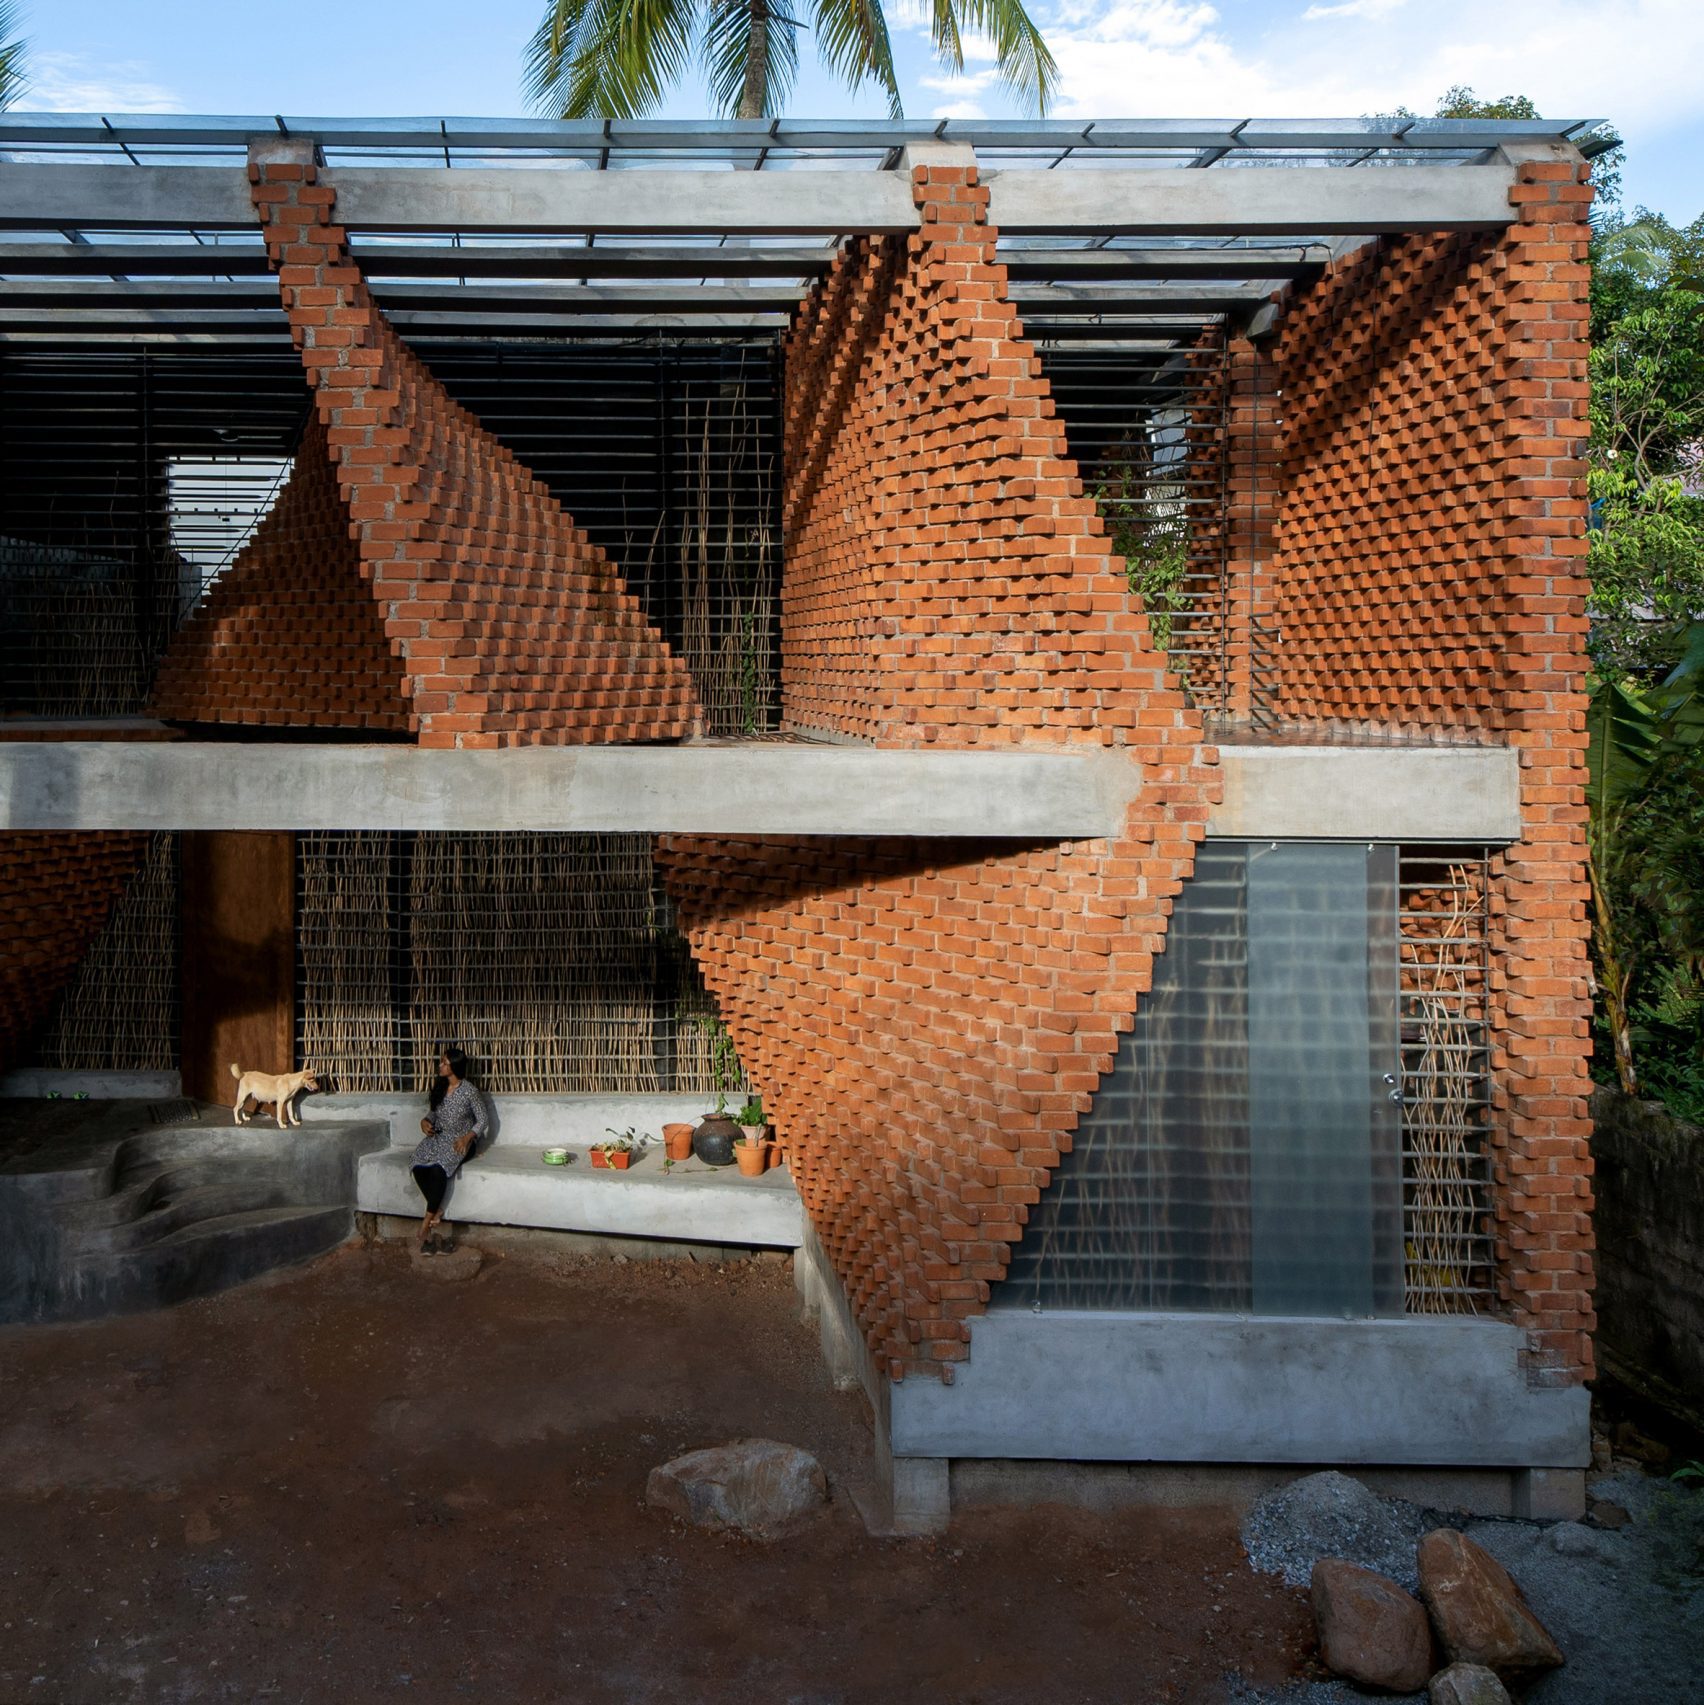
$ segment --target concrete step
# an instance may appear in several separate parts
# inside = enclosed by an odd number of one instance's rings
[[[77,1245],[84,1253],[95,1253],[104,1248],[116,1253],[140,1248],[199,1223],[225,1219],[230,1216],[292,1207],[284,1179],[265,1175],[225,1175],[185,1186],[181,1178],[166,1174],[155,1182],[149,1198],[131,1216],[85,1227]]]
[[[216,1215],[166,1232],[142,1247],[108,1252],[79,1262],[67,1291],[46,1304],[33,1318],[44,1320],[146,1310],[217,1292],[267,1272],[326,1253],[348,1238],[353,1230],[353,1211],[348,1205],[329,1205],[259,1208]]]

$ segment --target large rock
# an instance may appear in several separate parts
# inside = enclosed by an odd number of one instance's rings
[[[1433,1670],[1434,1645],[1425,1610],[1408,1592],[1384,1575],[1337,1557],[1316,1562],[1311,1577],[1311,1598],[1324,1662],[1332,1671],[1360,1685],[1397,1693],[1412,1693],[1424,1687]]]
[[[1415,1545],[1425,1526],[1407,1507],[1380,1497],[1356,1480],[1337,1471],[1325,1471],[1300,1478],[1259,1498],[1243,1520],[1241,1535],[1253,1568],[1280,1575],[1291,1586],[1308,1587],[1315,1562],[1323,1558],[1343,1558],[1386,1575],[1411,1591],[1417,1583],[1414,1571]]]
[[[1563,1664],[1563,1653],[1529,1607],[1518,1586],[1504,1568],[1484,1550],[1455,1529],[1438,1529],[1424,1536],[1417,1551],[1420,1592],[1428,1608],[1441,1643],[1451,1662],[1481,1665],[1494,1671],[1502,1681],[1523,1680]]]
[[[1492,1670],[1476,1664],[1454,1663],[1431,1677],[1428,1693],[1429,1705],[1511,1705],[1510,1695]]]
[[[647,1501],[689,1522],[710,1529],[730,1529],[758,1538],[774,1538],[818,1511],[827,1499],[826,1477],[817,1461],[801,1449],[771,1440],[749,1439],[688,1453],[652,1470],[647,1483]]]

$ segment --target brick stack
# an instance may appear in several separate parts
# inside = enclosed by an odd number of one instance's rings
[[[307,425],[289,480],[243,551],[220,577],[173,642],[156,681],[151,708],[156,715],[181,722],[361,729],[406,733],[410,727],[403,666],[386,635],[383,616],[361,576],[359,555],[330,457],[325,427],[315,416]]]
[[[1380,731],[1438,731],[1505,741],[1520,752],[1524,838],[1495,861],[1493,893],[1493,1150],[1500,1284],[1512,1318],[1529,1329],[1529,1376],[1535,1383],[1574,1384],[1592,1374],[1589,976],[1584,792],[1586,319],[1589,185],[1577,160],[1527,161],[1512,192],[1519,220],[1501,235],[1418,235],[1367,246],[1287,308],[1277,356],[1283,390],[1283,489],[1273,579],[1282,643],[1276,655],[1276,710],[1285,720]]]
[[[699,713],[689,676],[639,610],[614,567],[523,465],[457,404],[398,339],[375,306],[333,218],[335,190],[319,182],[311,152],[288,144],[254,152],[250,167],[253,197],[348,515],[356,574],[375,610],[398,668],[405,727],[426,747],[490,747],[676,739],[691,733]],[[245,616],[295,608],[290,578],[299,561],[251,563]],[[316,721],[314,682],[308,679],[263,717],[245,700],[221,706],[230,721]],[[177,701],[205,711],[209,702],[180,683],[190,664],[172,662]],[[185,646],[210,654],[204,635]]]
[[[1099,743],[1119,747],[1143,765],[1144,785],[1119,838],[1041,847],[678,837],[659,852],[696,958],[785,1142],[802,1197],[881,1369],[895,1379],[920,1366],[949,1378],[977,1315],[1134,1015],[1215,795],[1214,755],[1166,670],[1078,478],[1034,354],[1016,323],[974,168],[929,165],[913,175],[924,223],[913,237],[854,240],[801,310],[787,345],[783,711],[790,725],[863,736],[883,746]]]
[[[20,1063],[33,1036],[50,1016],[55,1003],[139,866],[151,837],[141,832],[17,832],[0,836],[0,936],[6,945],[0,957],[0,1072]]]

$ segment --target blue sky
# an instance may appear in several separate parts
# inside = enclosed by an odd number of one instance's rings
[[[1607,117],[1629,141],[1625,196],[1687,221],[1704,211],[1704,2],[1692,0],[1302,0],[1030,0],[1062,67],[1060,116],[1141,117],[1353,116],[1402,106],[1429,113],[1444,88],[1465,82],[1484,96],[1524,92],[1547,117]],[[481,116],[520,113],[519,67],[545,0],[288,0],[266,5],[220,0],[23,0],[32,82],[21,107],[58,110]],[[984,58],[974,56],[960,78],[937,68],[919,27],[902,23],[895,33],[908,115],[1011,116]],[[789,111],[806,116],[877,116],[884,108],[870,93],[854,98],[806,65]],[[701,89],[689,84],[671,103],[665,116],[690,117],[705,111]]]

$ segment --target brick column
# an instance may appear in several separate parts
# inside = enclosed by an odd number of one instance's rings
[[[1519,215],[1505,240],[1506,344],[1494,409],[1510,423],[1505,651],[1507,740],[1520,751],[1523,839],[1501,858],[1498,874],[1495,1099],[1499,1266],[1506,1303],[1529,1334],[1529,1378],[1537,1385],[1570,1385],[1593,1375],[1590,1078],[1589,891],[1585,867],[1585,608],[1588,265],[1588,167],[1571,151],[1522,160],[1511,195]]]
[[[1224,712],[1235,722],[1247,723],[1265,710],[1263,684],[1276,614],[1270,570],[1275,546],[1279,483],[1277,436],[1279,412],[1278,373],[1270,351],[1238,336],[1226,350],[1226,437],[1225,471],[1226,585],[1224,621],[1226,658]]]

